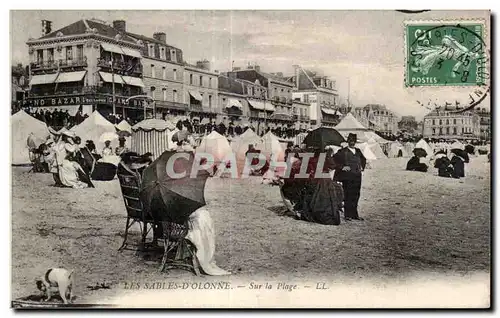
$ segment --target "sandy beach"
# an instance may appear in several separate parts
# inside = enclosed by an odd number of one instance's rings
[[[283,213],[283,207],[278,188],[261,184],[261,178],[253,177],[245,180],[231,179],[208,179],[206,187],[207,205],[215,224],[217,238],[216,259],[218,266],[233,273],[229,279],[235,281],[269,280],[304,281],[321,279],[341,286],[370,281],[386,284],[418,279],[431,281],[445,277],[461,277],[466,280],[475,275],[482,275],[478,283],[484,285],[489,296],[490,246],[490,165],[485,156],[474,156],[467,168],[465,178],[459,180],[440,178],[432,167],[428,173],[403,171],[408,158],[385,159],[374,161],[364,175],[359,210],[364,222],[344,222],[339,226],[328,226],[298,221]],[[123,239],[126,213],[118,181],[96,182],[96,188],[80,190],[55,188],[50,174],[28,174],[28,168],[12,167],[12,299],[36,293],[34,278],[45,273],[47,268],[59,266],[76,270],[75,292],[77,303],[105,303],[124,292],[124,283],[134,281],[161,281],[167,279],[201,282],[224,279],[220,277],[196,277],[188,271],[174,270],[168,273],[160,273],[158,261],[145,261],[130,250],[118,251]],[[110,284],[111,289],[93,291],[86,287],[104,282]],[[133,228],[131,240],[138,240],[138,228]],[[267,304],[263,299],[257,304]],[[338,304],[338,299],[330,303]]]

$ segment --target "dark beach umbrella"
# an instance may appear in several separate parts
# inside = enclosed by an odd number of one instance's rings
[[[415,148],[413,151],[414,155],[417,157],[425,157],[427,156],[427,152],[422,148]]]
[[[474,154],[475,152],[475,147],[472,145],[466,145],[464,149],[465,149],[465,151],[469,154]]]
[[[122,138],[129,137],[131,136],[131,133],[125,130],[117,130],[117,135],[120,137],[124,137]]]
[[[194,160],[194,154],[190,152],[182,153],[189,156],[189,160],[184,157],[172,157],[178,152],[166,151],[144,170],[140,196],[146,212],[155,220],[184,224],[188,219],[189,215],[199,208],[205,205],[204,189],[209,173],[206,171],[199,171],[195,177],[191,178],[191,172]],[[175,176],[167,173],[167,163],[173,167],[173,171],[177,174],[186,172],[185,176],[181,178]]]
[[[339,132],[332,128],[320,127],[316,129],[309,132],[305,138],[303,142],[307,147],[325,149],[326,146],[331,145],[340,146],[345,140]]]
[[[451,148],[451,153],[452,153],[464,159],[465,163],[467,163],[469,162],[469,158],[468,153],[464,150],[456,148],[452,149]]]

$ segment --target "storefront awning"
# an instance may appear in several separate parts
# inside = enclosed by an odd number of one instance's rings
[[[264,102],[262,102],[254,100],[248,100],[249,105],[255,109],[261,110],[265,110],[265,106]]]
[[[336,110],[334,110],[326,108],[321,108],[321,111],[325,113],[325,114],[332,115],[336,115]]]
[[[125,84],[125,83],[120,75],[115,74],[113,79],[113,74],[104,72],[99,72],[99,74],[104,82],[111,83],[114,81],[114,83],[119,84]]]
[[[125,55],[134,57],[139,58],[141,58],[141,55],[139,51],[137,50],[132,49],[124,47],[121,47]]]
[[[131,56],[133,57],[140,58],[141,56],[140,52],[137,50],[132,49],[112,44],[106,43],[101,43],[101,48],[105,51],[111,52],[123,55]]]
[[[86,71],[80,71],[76,72],[70,72],[60,73],[55,82],[57,83],[68,82],[77,82],[82,81],[86,73]]]
[[[190,90],[189,93],[193,98],[201,102],[203,99],[201,95],[198,91]]]
[[[125,83],[129,85],[136,86],[144,88],[145,86],[141,78],[126,76],[122,76],[123,79]]]
[[[243,109],[243,106],[239,100],[230,98],[227,103],[226,108],[236,107],[240,109]]]
[[[268,102],[265,102],[265,110],[270,111],[275,111],[275,107],[272,103]]]
[[[31,78],[30,85],[50,84],[53,84],[55,81],[57,77],[57,73],[55,74],[49,74],[39,75],[35,75]]]

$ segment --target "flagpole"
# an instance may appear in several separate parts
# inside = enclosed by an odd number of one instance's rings
[[[115,95],[115,85],[114,76],[113,59],[113,55],[111,52],[111,59],[110,64],[111,64],[112,82],[112,99],[113,115],[114,117],[116,116],[116,112]]]

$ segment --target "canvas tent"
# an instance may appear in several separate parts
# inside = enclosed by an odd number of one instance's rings
[[[269,132],[263,136],[261,141],[255,148],[262,151],[260,152],[265,155],[268,161],[273,156],[275,161],[284,161],[284,156],[285,150],[282,146],[279,140],[275,135]]]
[[[136,152],[141,155],[148,152],[152,153],[153,160],[159,157],[164,151],[175,148],[175,145],[171,139],[173,135],[172,131],[176,129],[173,123],[159,119],[147,119],[138,123],[132,127],[131,151]]]
[[[380,145],[381,144],[379,144],[375,142],[370,142],[369,140],[368,145],[369,147],[372,152],[376,157],[378,159],[387,158]]]
[[[122,120],[119,124],[116,125],[116,128],[121,131],[127,131],[131,133],[132,133],[132,127],[126,120]]]
[[[29,153],[27,143],[28,138],[32,132],[35,145],[45,141],[49,135],[49,130],[45,123],[31,116],[22,110],[20,111],[11,116],[11,160],[13,165],[28,164],[30,163]]]
[[[408,157],[408,154],[405,149],[403,145],[397,141],[392,143],[391,142],[390,148],[388,153],[388,157],[391,158],[396,158],[400,156],[401,154],[401,157]]]
[[[432,149],[427,142],[423,139],[422,139],[416,143],[415,148],[421,148],[425,150],[427,152],[428,156],[432,156],[433,155],[433,151]]]
[[[104,148],[104,142],[99,140],[102,134],[109,132],[116,132],[115,126],[110,122],[103,117],[98,111],[94,111],[90,116],[81,123],[71,129],[75,134],[81,138],[83,144],[85,144],[87,140],[92,140],[96,146],[98,153]],[[111,145],[114,147],[118,146],[117,140],[113,140]]]
[[[232,149],[227,139],[216,131],[212,131],[209,135],[205,136],[201,141],[199,146],[196,149],[196,153],[204,153],[211,154],[214,158],[216,164],[226,158],[232,151]]]
[[[356,134],[359,142],[366,142],[372,137],[374,133],[369,131],[369,129],[364,126],[349,112],[339,123],[338,125],[334,127],[345,139],[351,133]]]
[[[362,143],[356,144],[356,147],[360,149],[366,159],[366,160],[370,161],[377,160],[377,156],[375,155],[371,149],[369,144],[365,142],[366,143]]]

